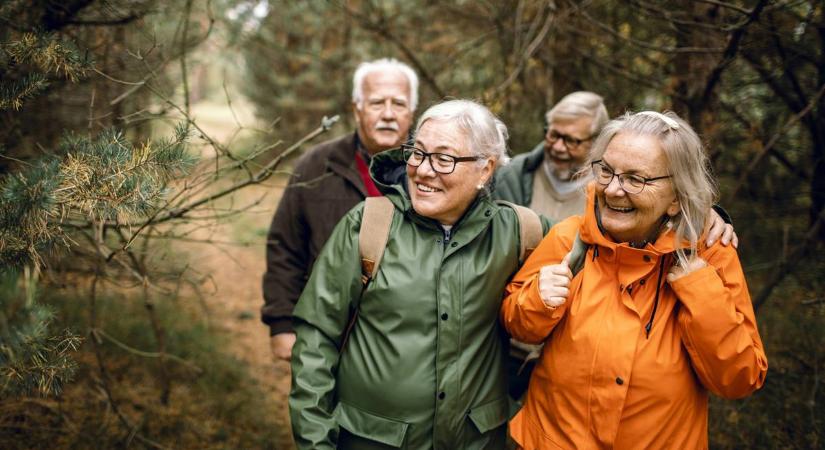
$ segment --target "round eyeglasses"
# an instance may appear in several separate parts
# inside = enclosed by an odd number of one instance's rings
[[[627,194],[639,194],[649,182],[672,177],[670,175],[650,178],[642,177],[638,175],[626,173],[616,173],[606,164],[601,159],[591,162],[591,166],[595,180],[600,184],[604,186],[609,186],[615,176],[618,179],[620,186]]]
[[[545,123],[544,128],[545,136],[552,145],[560,139],[562,140],[567,149],[577,148],[586,142],[593,140],[593,135],[583,139],[575,138],[571,136],[560,133],[546,125]]]
[[[414,146],[409,144],[405,144],[401,146],[404,159],[409,166],[416,167],[420,166],[425,160],[429,159],[430,165],[435,172],[442,174],[450,174],[455,170],[456,164],[460,162],[476,161],[486,158],[482,156],[457,157],[452,155],[437,152],[429,153]]]

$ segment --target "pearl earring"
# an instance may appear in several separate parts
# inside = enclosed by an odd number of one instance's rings
[[[482,190],[484,188],[484,184],[483,183],[479,183],[477,186],[477,190]]]

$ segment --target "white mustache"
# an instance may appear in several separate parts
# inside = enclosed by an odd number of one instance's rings
[[[382,129],[389,129],[393,131],[398,131],[399,129],[399,125],[395,122],[388,122],[380,121],[375,125],[375,129],[379,130]]]

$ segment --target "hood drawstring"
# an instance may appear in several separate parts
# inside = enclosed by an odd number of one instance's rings
[[[648,322],[645,327],[646,334],[646,338],[649,339],[650,330],[651,330],[659,302],[661,283],[664,270],[664,262],[668,255],[662,255],[660,258],[659,270],[656,288],[654,303],[650,318]]]

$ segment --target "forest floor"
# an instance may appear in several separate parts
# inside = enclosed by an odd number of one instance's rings
[[[230,353],[247,366],[248,372],[267,396],[273,415],[270,419],[278,430],[280,441],[272,444],[275,449],[294,449],[288,415],[287,399],[290,385],[290,368],[288,362],[274,360],[270,353],[268,328],[260,322],[260,308],[262,304],[261,277],[265,269],[264,250],[267,230],[286,181],[285,177],[273,178],[263,184],[246,187],[233,196],[232,201],[235,206],[259,203],[236,217],[208,229],[209,240],[226,244],[183,244],[191,267],[194,271],[211,276],[214,287],[205,294],[204,301],[209,312],[211,326],[218,332],[226,335]],[[237,127],[230,109],[222,105],[204,103],[194,106],[193,112],[199,126],[213,138],[225,143]],[[233,104],[236,114],[244,125],[252,125],[252,113]]]

